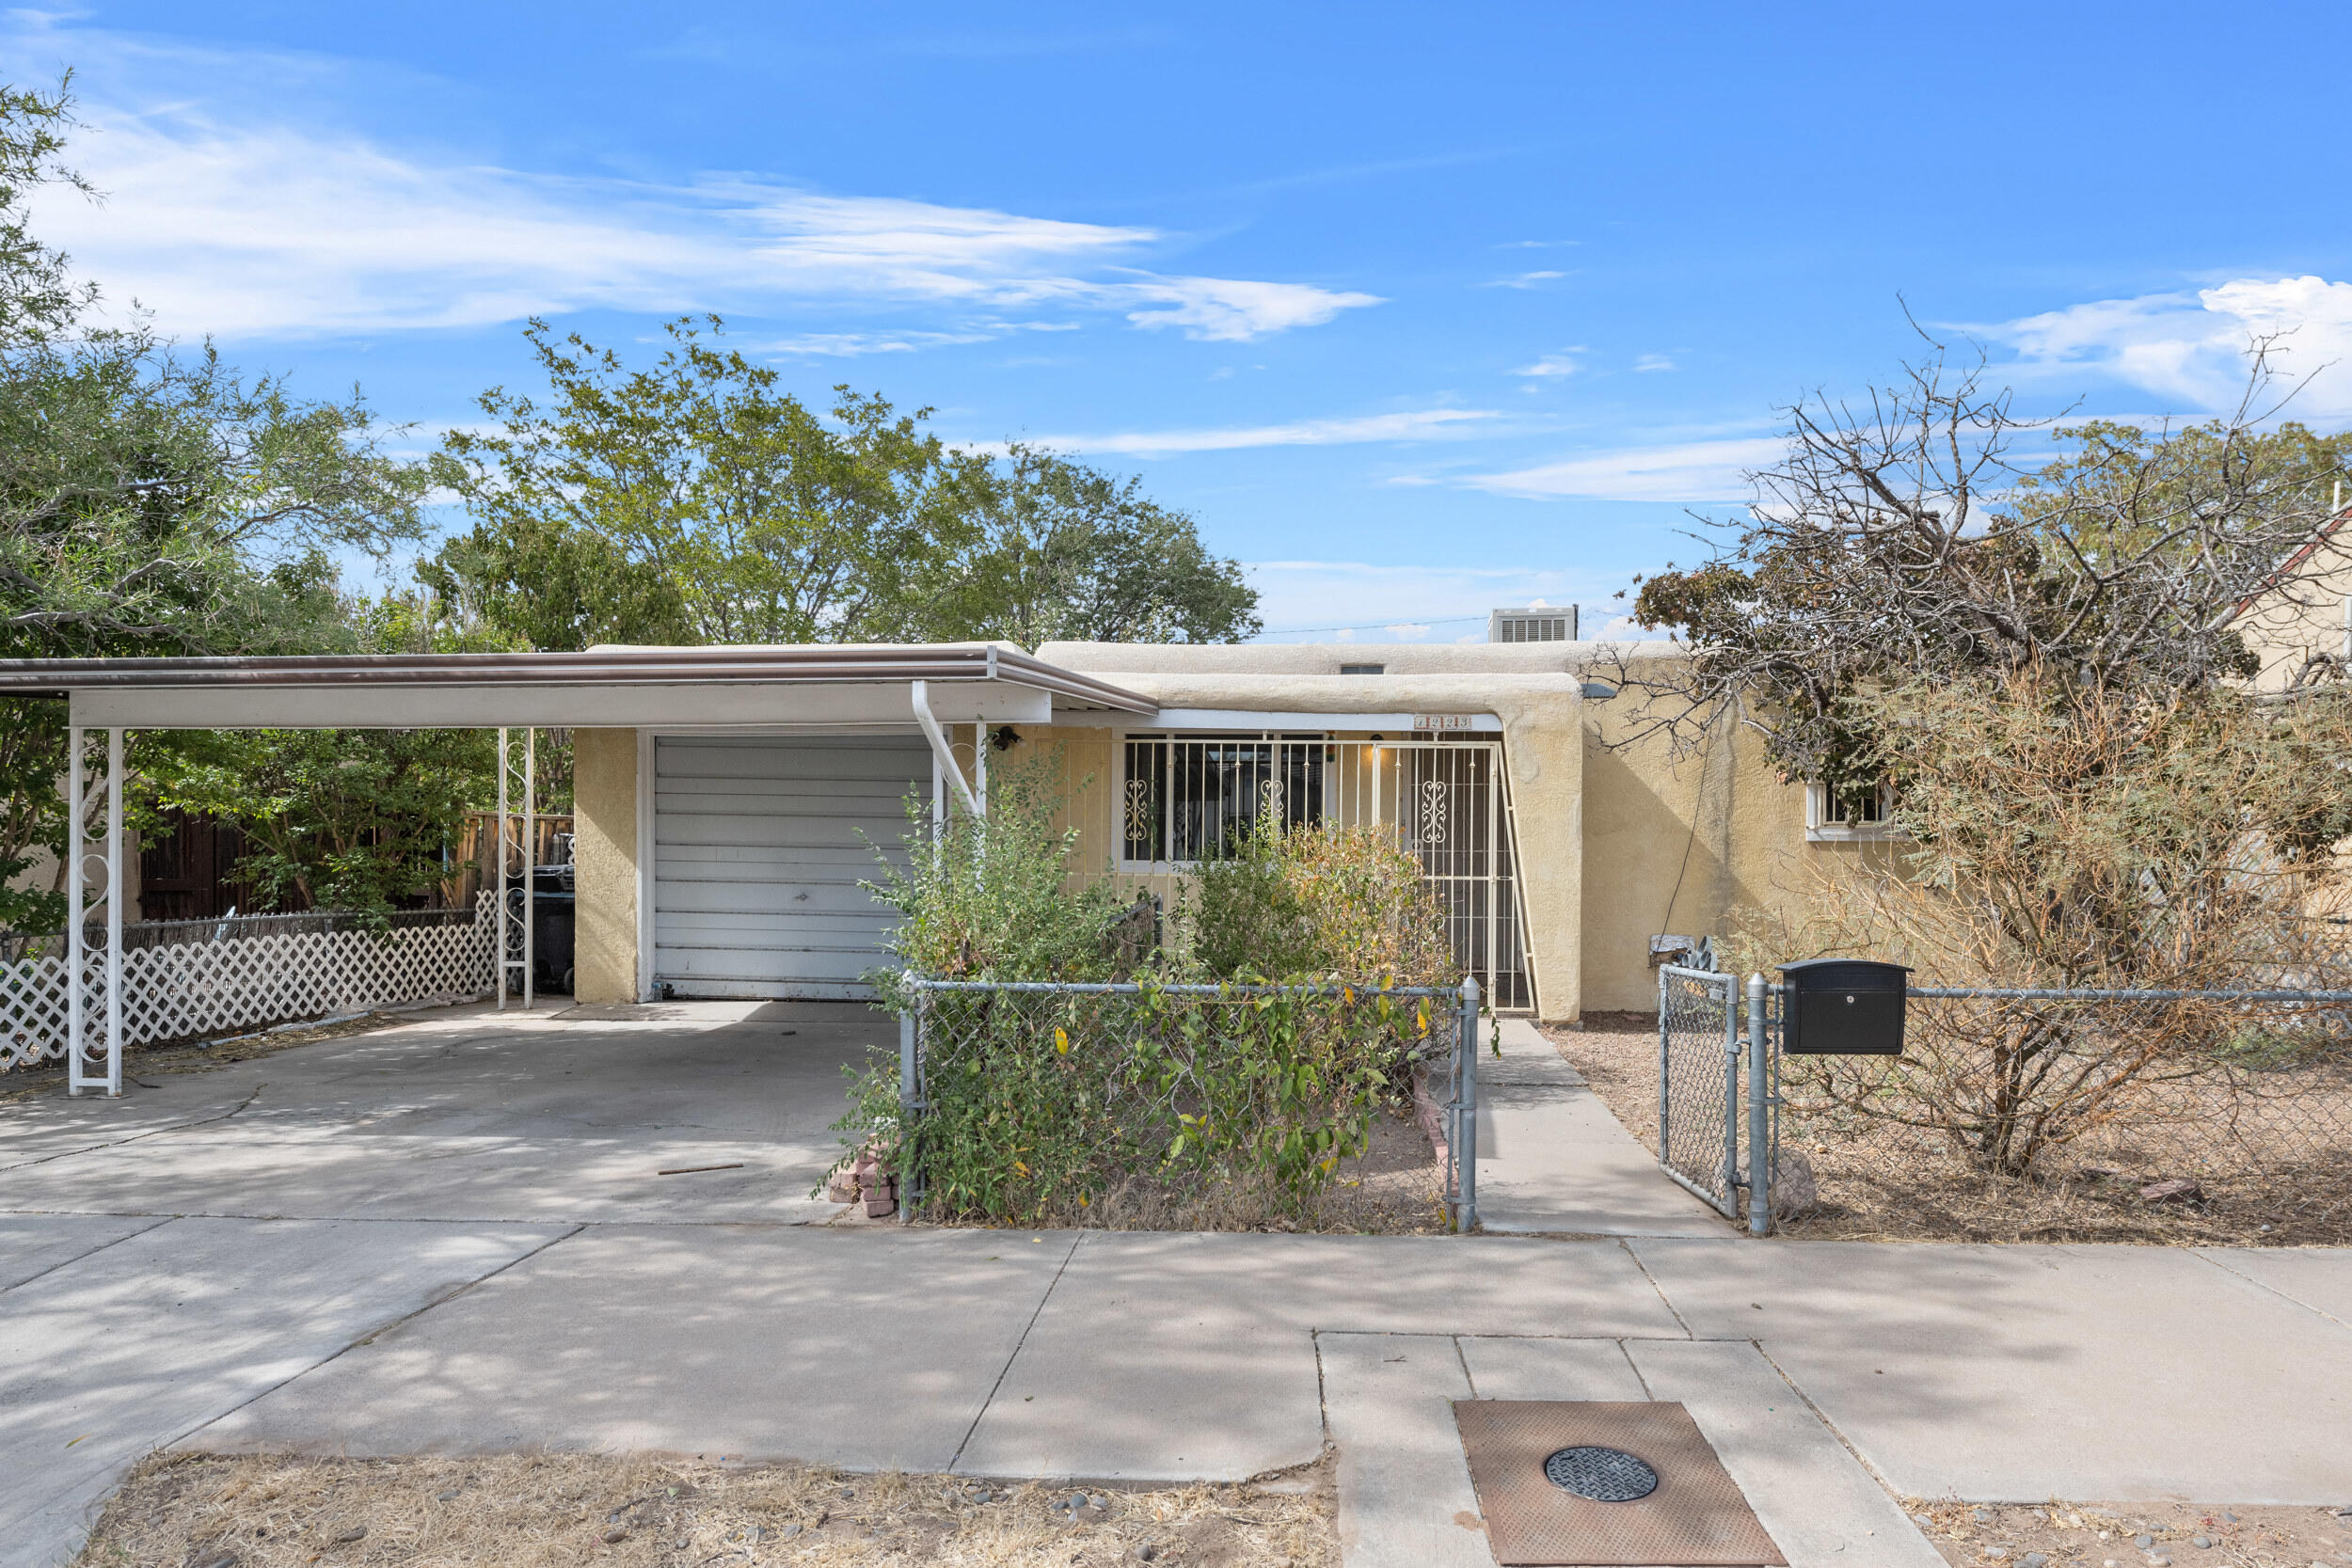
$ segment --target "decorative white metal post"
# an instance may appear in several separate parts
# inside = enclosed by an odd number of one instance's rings
[[[526,1011],[533,1006],[533,938],[535,847],[535,730],[523,728],[519,749],[514,743],[514,732],[502,727],[498,732],[499,775],[497,871],[498,1008],[504,1009],[510,995],[518,996]],[[519,864],[522,890],[519,901],[509,895],[509,878]]]
[[[68,1094],[100,1087],[112,1097],[121,1094],[121,1056],[123,1041],[122,939],[123,730],[111,727],[107,732],[105,842],[101,852],[86,847],[84,752],[87,731],[69,723],[66,858],[67,910]],[[93,1072],[87,990],[91,976],[87,928],[87,893],[93,859],[100,862],[106,922],[103,975],[106,1061],[103,1072]]]

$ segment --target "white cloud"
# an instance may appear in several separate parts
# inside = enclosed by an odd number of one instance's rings
[[[1562,377],[1577,373],[1581,364],[1577,356],[1584,354],[1588,351],[1581,345],[1558,353],[1543,356],[1531,364],[1513,370],[1512,374],[1532,377]]]
[[[1273,447],[1335,445],[1424,439],[1470,433],[1475,422],[1500,417],[1497,410],[1433,409],[1349,418],[1311,420],[1260,426],[1086,435],[1043,435],[1025,438],[1029,444],[1061,451],[1146,456]],[[1002,443],[976,443],[972,451],[1002,451]]]
[[[1632,368],[1637,372],[1671,372],[1677,369],[1674,360],[1666,356],[1652,354],[1639,356]]]
[[[1187,337],[1202,340],[1240,341],[1295,327],[1323,325],[1343,310],[1383,303],[1378,296],[1360,293],[1336,293],[1304,285],[1201,277],[1153,278],[1120,286],[1128,296],[1155,302],[1127,313],[1127,320],[1143,327],[1179,326]]]
[[[1460,483],[1502,494],[1546,499],[1566,497],[1688,503],[1745,500],[1750,493],[1746,473],[1771,464],[1784,453],[1786,444],[1777,436],[1701,441],[1600,452],[1509,472],[1465,477]]]
[[[2185,411],[2214,412],[2233,409],[2246,386],[2249,340],[2282,333],[2273,347],[2273,363],[2290,382],[2312,379],[2289,408],[2301,418],[2352,415],[2352,283],[2308,276],[2270,279],[2242,278],[2200,291],[2094,301],[2003,324],[1988,332],[2016,349],[2025,367],[2054,376],[2091,369],[2176,402]]]
[[[1482,283],[1481,287],[1502,287],[1517,289],[1528,289],[1567,276],[1565,272],[1554,270],[1536,270],[1523,273],[1508,278],[1494,279]]]
[[[1496,607],[1584,603],[1596,623],[1601,614],[1598,606],[1626,582],[1601,574],[1531,567],[1473,568],[1452,564],[1375,565],[1364,562],[1289,560],[1247,563],[1246,570],[1261,595],[1261,613],[1271,639],[1286,641],[1385,641],[1447,642],[1484,640],[1487,613]]]
[[[280,338],[482,325],[593,307],[654,311],[758,309],[789,301],[863,302],[992,310],[1042,302],[1122,314],[1140,326],[1173,326],[1197,339],[1237,341],[1322,322],[1377,298],[1296,283],[1158,275],[1132,263],[1166,237],[1152,228],[1091,224],[890,198],[827,194],[736,175],[676,185],[566,178],[408,153],[358,136],[288,124],[227,126],[184,104],[135,112],[92,103],[74,160],[108,198],[101,206],[55,189],[38,198],[37,225],[120,306],[137,299],[167,334]],[[882,352],[920,346],[931,334],[899,332],[856,346],[845,333],[828,349],[813,334],[800,352]],[[934,341],[954,341],[975,328],[961,323]]]

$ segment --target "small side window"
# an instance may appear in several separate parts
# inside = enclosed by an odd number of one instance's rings
[[[1893,839],[1904,836],[1895,817],[1895,797],[1891,785],[1883,784],[1875,791],[1857,800],[1833,792],[1819,782],[1806,785],[1806,838],[1813,842],[1836,842]]]

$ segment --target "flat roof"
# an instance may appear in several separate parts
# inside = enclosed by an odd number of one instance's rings
[[[1050,721],[1054,709],[1153,714],[1153,699],[998,643],[927,645],[603,646],[580,652],[339,655],[0,660],[0,695],[67,697],[74,723],[138,728],[324,727],[773,725],[913,721],[909,689],[915,680],[932,684],[931,707],[943,721]]]

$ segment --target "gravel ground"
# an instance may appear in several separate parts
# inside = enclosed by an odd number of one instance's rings
[[[1976,1507],[1959,1503],[1913,1501],[1908,1511],[1949,1563],[1978,1568],[1995,1563],[2026,1568],[2143,1568],[2167,1561],[2178,1568],[2300,1568],[2352,1562],[2352,1511],[2246,1505],[2121,1503]]]
[[[280,1456],[157,1455],[140,1465],[107,1507],[77,1568],[185,1564],[185,1568],[539,1568],[594,1562],[633,1568],[914,1563],[947,1568],[1096,1568],[1150,1561],[1192,1568],[1336,1568],[1338,1558],[1327,1465],[1249,1485],[1137,1490],[973,1481],[960,1477],[850,1474],[810,1467],[549,1453],[473,1458],[330,1459]]]
[[[1877,1123],[1851,1131],[1792,1119],[1782,1126],[1782,1157],[1797,1156],[1813,1174],[1820,1200],[1813,1212],[1782,1219],[1783,1232],[1810,1239],[1991,1242],[2107,1242],[2174,1244],[2322,1245],[2352,1243],[2352,1207],[2303,1199],[2344,1185],[2340,1169],[2323,1182],[2275,1175],[2263,1180],[2200,1173],[2185,1154],[2159,1147],[2089,1147],[2074,1151],[2050,1179],[2026,1181],[1975,1171],[1935,1135]],[[1647,1013],[1587,1013],[1581,1028],[1547,1027],[1544,1032],[1625,1127],[1655,1153],[1657,1146],[1657,1020]],[[2142,1185],[2191,1173],[2204,1184],[2200,1202],[2153,1204],[2139,1196]]]

